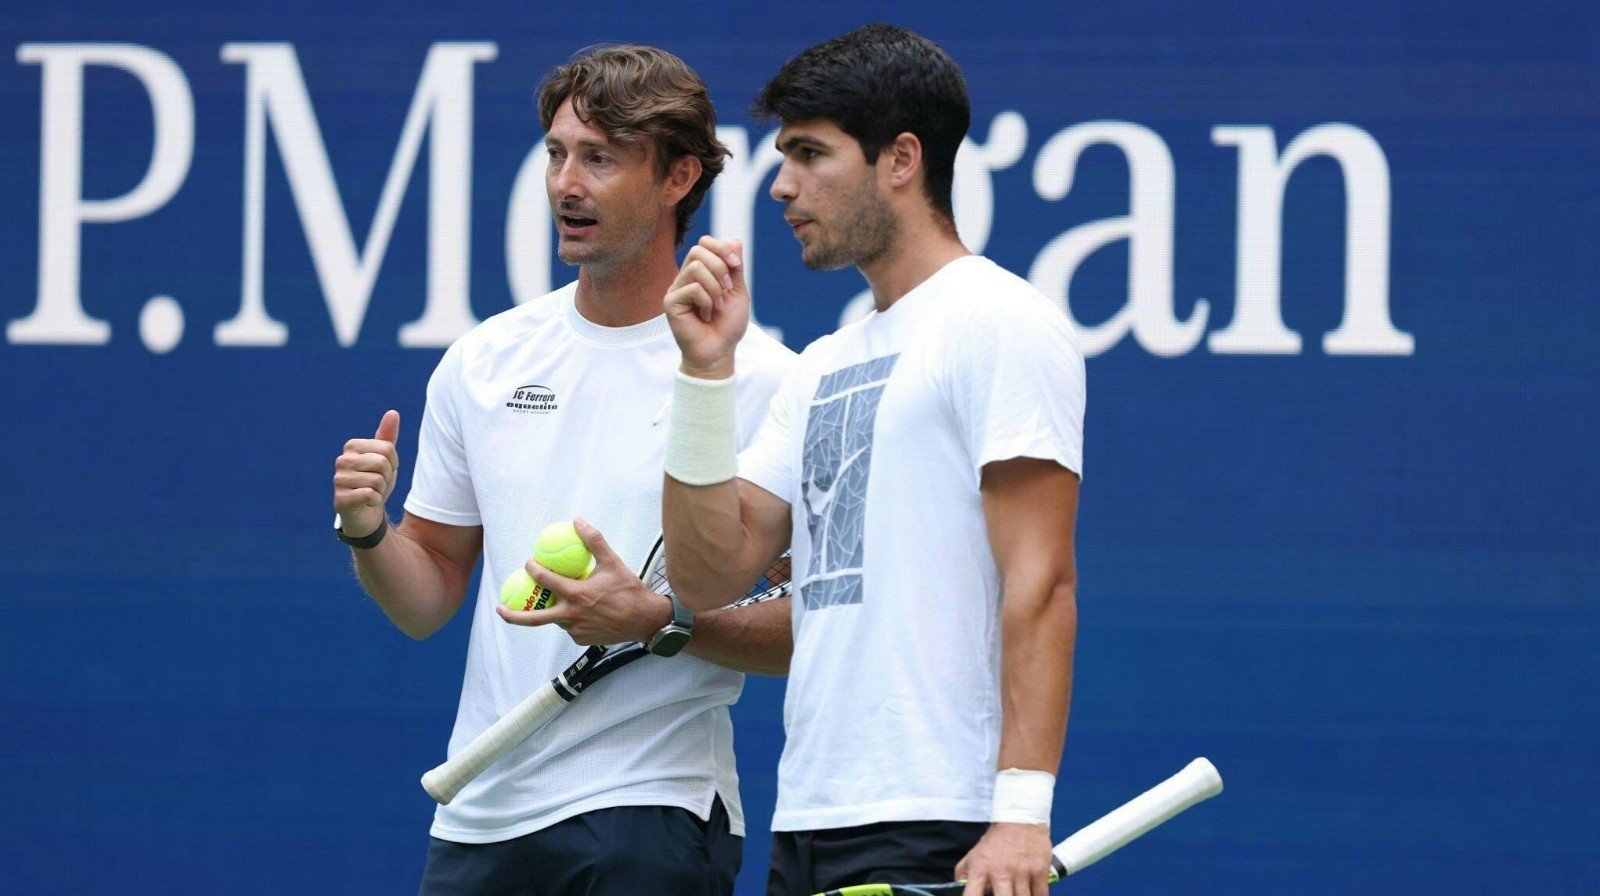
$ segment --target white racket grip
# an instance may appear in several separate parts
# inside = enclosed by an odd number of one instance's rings
[[[455,755],[422,776],[421,785],[441,805],[448,805],[464,786],[478,776],[505,753],[561,713],[568,703],[558,692],[553,683],[547,683],[481,733]]]
[[[1216,768],[1204,757],[1194,760],[1181,771],[1075,833],[1054,848],[1054,854],[1071,874],[1089,866],[1188,808],[1221,792],[1222,780]]]

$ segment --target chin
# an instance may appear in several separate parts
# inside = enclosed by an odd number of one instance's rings
[[[820,249],[813,251],[802,250],[802,262],[808,269],[818,271],[829,271],[838,270],[850,266],[852,262],[838,254],[826,252]]]
[[[575,245],[563,243],[557,247],[558,258],[566,264],[575,266],[593,262],[602,253],[598,251],[598,247],[583,245]]]

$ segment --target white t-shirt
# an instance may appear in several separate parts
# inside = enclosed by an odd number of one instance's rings
[[[780,389],[755,442],[740,458],[740,476],[792,504],[795,647],[784,710],[786,737],[773,830],[816,830],[888,821],[988,819],[1000,736],[1000,581],[987,536],[979,488],[981,469],[988,462],[1017,457],[1045,458],[1081,474],[1085,378],[1082,352],[1067,319],[1029,284],[980,256],[954,260],[891,306],[810,345]]]
[[[581,516],[596,526],[623,560],[637,569],[660,534],[662,469],[673,375],[681,359],[664,315],[625,329],[598,326],[576,312],[574,284],[487,320],[450,346],[431,378],[407,512],[443,524],[484,527],[484,566],[476,598],[462,693],[449,749],[452,754],[577,658],[582,650],[557,626],[530,628],[507,624],[494,613],[500,583],[531,556],[536,534],[549,523]],[[556,721],[518,746],[435,814],[432,836],[468,844],[511,839],[594,809],[628,805],[677,805],[707,819],[715,794],[723,796],[736,835],[744,833],[728,711],[742,689],[743,676],[683,654],[669,661],[652,658],[595,684]],[[737,349],[740,446],[748,443],[795,354],[753,326]]]

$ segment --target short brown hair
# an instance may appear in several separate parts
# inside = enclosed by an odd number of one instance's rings
[[[548,72],[541,85],[538,101],[541,125],[548,132],[557,111],[569,98],[580,121],[597,125],[611,139],[622,144],[648,143],[654,150],[659,178],[667,176],[676,160],[688,154],[699,158],[703,172],[676,208],[676,240],[681,245],[691,220],[730,153],[716,135],[716,117],[706,84],[684,61],[670,53],[653,47],[623,44],[591,47],[579,51],[570,61]]]

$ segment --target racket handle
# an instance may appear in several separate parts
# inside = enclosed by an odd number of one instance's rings
[[[547,683],[481,733],[455,755],[422,776],[421,785],[441,805],[449,804],[464,786],[473,780],[508,751],[557,716],[569,702],[559,694],[553,683]]]
[[[1054,848],[1054,854],[1070,875],[1103,858],[1151,829],[1190,807],[1222,792],[1222,779],[1213,765],[1203,757],[1194,760],[1181,771],[1075,833]]]

